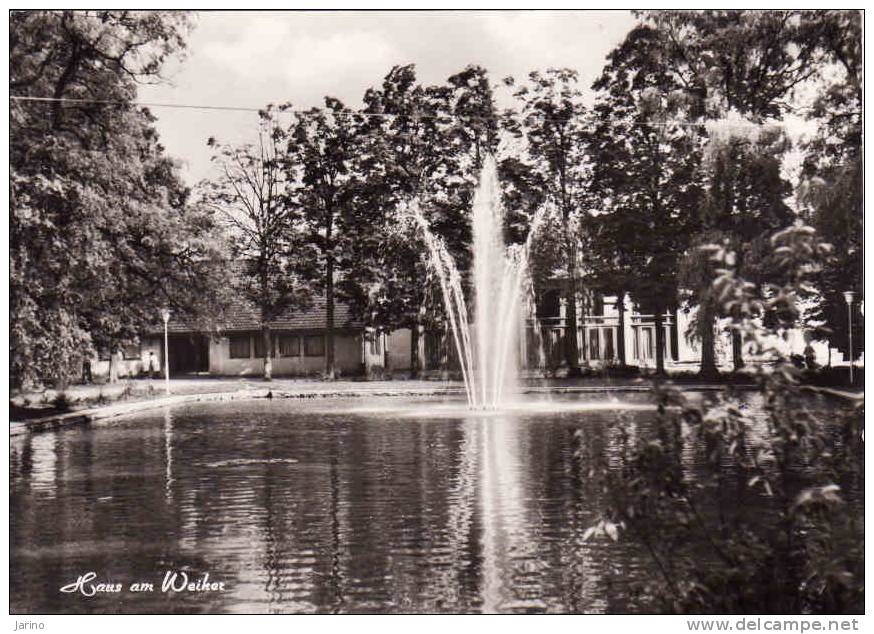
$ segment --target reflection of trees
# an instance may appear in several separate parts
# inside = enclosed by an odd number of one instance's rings
[[[342,534],[339,502],[341,495],[338,463],[339,459],[339,448],[335,442],[330,458],[330,538],[331,554],[330,559],[331,563],[329,581],[332,595],[331,612],[340,612],[344,601],[344,577],[342,567]]]
[[[447,489],[447,519],[446,530],[451,566],[447,568],[438,588],[440,600],[447,606],[462,606],[464,595],[472,595],[477,585],[480,556],[475,531],[476,524],[475,503],[477,496],[477,471],[478,445],[476,437],[477,420],[464,420],[460,426],[460,437],[457,442],[457,449],[452,445],[453,452],[457,455],[457,463],[450,476]],[[453,464],[449,461],[445,464]]]
[[[41,552],[37,574],[53,583],[70,575],[74,568],[106,570],[125,581],[137,576],[149,579],[168,568],[183,568],[226,581],[229,591],[220,596],[128,598],[115,609],[139,609],[161,599],[161,610],[228,610],[248,612],[369,611],[624,611],[625,578],[636,575],[634,552],[608,540],[581,541],[581,534],[595,522],[604,505],[604,493],[588,478],[588,465],[595,456],[621,456],[622,436],[648,433],[637,417],[624,422],[593,412],[554,419],[487,416],[462,419],[380,419],[333,413],[278,415],[271,404],[248,403],[206,412],[175,411],[66,434],[33,436],[16,450],[11,495],[13,553],[24,544],[59,544]],[[31,580],[12,577],[13,595],[22,596]]]

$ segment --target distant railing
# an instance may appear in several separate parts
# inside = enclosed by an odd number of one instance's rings
[[[655,335],[653,331],[656,315],[650,314],[625,313],[625,328],[620,332],[619,315],[600,316],[582,315],[577,318],[576,337],[579,364],[608,364],[619,361],[620,336],[623,342],[627,363],[649,365],[655,360]],[[567,320],[560,316],[527,320],[524,339],[520,342],[519,354],[525,368],[556,369],[565,364],[565,338],[567,334]],[[458,369],[457,354],[454,346],[445,333],[426,333],[424,340],[424,363],[427,368],[441,368]],[[664,314],[663,325],[667,333],[664,340],[668,359],[670,328],[674,322],[673,314]]]
[[[582,315],[577,317],[577,326],[600,325],[619,325],[619,315],[602,316]],[[626,323],[635,325],[642,324],[650,325],[655,323],[655,314],[626,313],[625,319]],[[541,326],[558,327],[562,328],[566,327],[566,318],[558,317],[545,317],[543,318],[533,318],[528,320],[529,327],[538,322]],[[663,325],[671,325],[674,323],[674,316],[670,313],[665,313],[663,317]]]

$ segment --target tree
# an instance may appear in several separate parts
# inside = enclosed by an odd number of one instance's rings
[[[861,15],[854,11],[830,11],[817,14],[821,47],[826,55],[821,89],[807,117],[818,125],[817,133],[806,143],[799,197],[806,219],[834,249],[814,283],[818,291],[818,300],[808,315],[808,322],[819,325],[815,332],[818,337],[828,340],[831,345],[847,351],[847,307],[843,295],[844,291],[854,291],[857,298],[863,299],[862,277],[864,261],[863,238],[862,121],[862,58]],[[864,319],[853,319],[854,358],[864,350]]]
[[[325,376],[330,379],[335,378],[334,322],[337,280],[344,278],[354,266],[351,245],[357,237],[356,232],[355,202],[359,181],[353,166],[360,152],[359,136],[360,118],[335,98],[326,97],[324,109],[314,108],[295,115],[290,131],[285,158],[286,177],[290,184],[289,199],[301,212],[306,244],[315,249],[320,273],[315,287],[325,292],[326,308],[326,357]]]
[[[575,228],[585,213],[589,166],[584,153],[585,131],[585,111],[581,101],[582,94],[577,87],[578,73],[569,69],[550,69],[543,73],[536,71],[529,74],[527,83],[519,85],[511,76],[504,81],[507,85],[515,88],[516,108],[506,111],[503,121],[505,129],[514,137],[524,142],[524,153],[510,164],[502,164],[502,173],[521,182],[510,187],[518,192],[538,190],[537,194],[516,199],[522,203],[540,199],[555,206],[561,220],[560,243],[566,305],[565,332],[563,350],[569,376],[579,375],[580,371],[577,343],[577,308],[579,268],[579,247]]]
[[[96,347],[112,347],[136,340],[137,336],[160,321],[158,310],[163,303],[185,318],[205,320],[221,303],[223,252],[208,214],[187,203],[188,193],[159,143],[150,112],[132,105],[137,81],[157,81],[163,60],[183,47],[189,19],[183,13],[111,11],[89,12],[17,12],[11,15],[10,84],[14,96],[48,98],[54,101],[13,100],[11,107],[10,178],[10,309],[13,319],[10,335],[12,385],[43,381],[66,382],[83,356],[91,355]]]
[[[768,234],[792,221],[794,213],[784,201],[791,191],[791,185],[781,176],[781,161],[789,145],[778,128],[767,125],[773,119],[779,120],[791,107],[790,101],[796,88],[814,80],[821,67],[820,27],[815,12],[783,11],[655,11],[639,14],[645,23],[654,27],[662,36],[663,63],[688,97],[687,115],[691,119],[710,124],[707,133],[711,141],[707,151],[708,197],[699,242],[712,242],[716,236],[729,240],[736,255],[734,267],[738,273],[746,275],[746,267],[757,267],[751,257]],[[740,333],[732,332],[735,370],[743,366]],[[699,287],[704,294],[709,284]],[[698,319],[717,317],[703,314]]]
[[[802,371],[767,345],[787,328],[796,327],[803,308],[798,301],[828,250],[810,226],[794,226],[771,235],[764,257],[780,282],[770,287],[770,298],[763,302],[753,282],[736,276],[727,264],[728,252],[722,248],[709,249],[718,270],[713,295],[728,303],[721,312],[738,315],[744,339],[776,362],[758,372],[758,387],[764,407],[758,413],[739,405],[737,396],[730,388],[706,401],[688,399],[679,389],[658,387],[655,391],[659,406],[651,434],[628,434],[629,427],[620,425],[620,459],[612,452],[586,450],[579,458],[610,504],[604,518],[587,531],[587,536],[608,534],[637,542],[653,564],[641,581],[639,593],[657,601],[650,609],[683,613],[842,613],[862,611],[864,602],[864,523],[860,505],[852,501],[862,492],[864,465],[864,399],[829,399],[827,408],[810,408],[812,393],[802,382]],[[781,316],[768,327],[759,319],[765,310]]]
[[[63,125],[66,115],[94,114],[102,107],[91,102],[69,106],[58,100],[69,98],[75,100],[130,100],[134,95],[136,83],[154,83],[163,80],[160,73],[166,58],[184,52],[187,35],[192,25],[189,13],[178,11],[77,11],[15,11],[10,14],[10,90],[16,95],[53,99],[49,107],[51,127],[76,136],[75,125]]]
[[[372,240],[358,242],[358,262],[367,266],[367,274],[356,277],[368,280],[369,290],[361,307],[367,322],[383,332],[405,327],[411,330],[411,372],[415,377],[421,366],[419,355],[419,336],[423,327],[435,328],[442,325],[442,304],[437,287],[430,278],[419,228],[411,220],[407,206],[415,199],[434,234],[443,240],[463,275],[468,271],[471,260],[469,212],[479,170],[486,155],[494,151],[497,141],[497,124],[491,90],[485,70],[476,66],[470,66],[453,75],[443,85],[423,86],[418,83],[413,65],[393,67],[379,88],[369,89],[364,97],[369,164],[361,168],[367,175],[365,187],[361,191],[361,207],[367,210],[368,226],[364,231]]]
[[[465,69],[449,77],[447,81],[449,88],[445,89],[448,99],[448,134],[451,144],[450,154],[456,167],[455,173],[466,175],[468,182],[476,180],[474,174],[478,173],[486,156],[495,153],[498,145],[499,125],[493,91],[486,69],[476,65],[468,65]]]
[[[584,226],[583,238],[589,237],[584,251],[597,284],[623,298],[627,291],[639,304],[654,312],[657,373],[664,374],[664,313],[677,306],[678,278],[681,257],[688,247],[687,238],[698,229],[698,211],[702,197],[700,171],[702,142],[697,131],[683,125],[681,112],[686,100],[675,80],[662,64],[660,36],[653,28],[641,25],[629,33],[624,42],[608,56],[608,65],[592,87],[599,92],[593,111],[593,129],[587,144],[593,165],[591,188],[599,209]]]
[[[270,326],[271,322],[288,310],[308,307],[311,299],[308,283],[314,274],[313,255],[304,243],[297,225],[302,213],[289,201],[283,163],[288,134],[280,125],[271,107],[259,112],[258,143],[238,146],[223,145],[210,137],[208,144],[216,151],[213,159],[218,165],[219,174],[216,179],[202,183],[202,195],[205,204],[224,220],[239,276],[235,283],[236,291],[258,308],[264,355],[263,377],[271,381],[273,348]]]
[[[701,359],[698,374],[705,379],[714,379],[719,375],[715,352],[715,334],[714,323],[720,309],[717,295],[713,288],[713,280],[717,278],[716,268],[712,260],[709,248],[714,245],[725,245],[728,241],[718,234],[711,232],[706,235],[701,233],[691,236],[688,249],[679,262],[678,279],[681,289],[681,293],[696,310],[690,324],[690,332],[685,335],[698,340],[701,345]]]
[[[417,233],[417,227],[407,214],[407,206],[415,199],[428,199],[431,189],[431,179],[438,171],[442,162],[441,152],[448,144],[437,118],[446,115],[444,96],[434,87],[424,87],[417,82],[414,65],[396,66],[387,74],[379,88],[368,89],[364,97],[369,147],[374,158],[375,178],[367,192],[369,209],[379,209],[379,216],[373,218],[378,239],[373,244],[377,247],[361,258],[373,265],[368,305],[370,323],[380,330],[388,331],[397,328],[408,328],[411,334],[410,353],[410,375],[416,377],[421,368],[419,344],[429,286],[427,282],[427,263],[422,256],[424,249]]]

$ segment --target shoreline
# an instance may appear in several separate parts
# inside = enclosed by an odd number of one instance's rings
[[[164,395],[88,407],[61,413],[56,412],[46,416],[10,421],[10,436],[66,428],[140,412],[198,402],[214,402],[256,399],[331,399],[376,397],[385,398],[463,396],[465,387],[460,383],[439,383],[432,386],[420,381],[408,386],[393,381],[367,387],[366,382],[333,386],[323,383],[308,383],[292,389],[275,386],[254,387],[247,385],[224,391],[198,391],[186,394]],[[654,383],[649,382],[634,384],[568,385],[526,386],[521,394],[547,394],[638,393],[653,391]],[[703,383],[699,384],[673,383],[673,387],[678,387],[684,391],[713,392],[729,388],[746,391],[757,389],[755,384]],[[865,395],[812,386],[801,386],[805,390],[846,400],[863,401]]]

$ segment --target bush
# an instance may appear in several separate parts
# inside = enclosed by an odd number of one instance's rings
[[[834,366],[832,367],[824,367],[805,373],[805,382],[819,386],[828,387],[832,387],[840,389],[847,389],[852,387],[864,387],[864,367],[854,366],[853,377],[853,383],[851,387],[849,377],[849,366]]]
[[[56,395],[52,401],[52,404],[55,409],[59,411],[67,411],[71,408],[72,404],[68,396],[65,392],[61,391],[56,394]]]
[[[619,425],[618,462],[597,453],[579,456],[608,503],[608,510],[585,536],[604,535],[616,539],[623,535],[640,545],[650,561],[650,572],[636,585],[660,610],[682,613],[862,613],[864,609],[864,399],[838,401],[820,393],[822,412],[811,408],[810,386],[802,385],[807,373],[789,359],[779,359],[772,368],[760,368],[747,378],[755,380],[763,407],[757,415],[743,406],[743,399],[728,385],[713,403],[692,402],[674,387],[655,386],[658,410],[653,434],[637,434],[631,422]],[[817,254],[815,236],[805,227],[794,227],[774,235],[775,266],[785,266],[796,272],[783,287],[774,287],[762,298],[755,287],[725,268],[713,285],[716,296],[725,298],[724,313],[734,315],[734,327],[758,354],[778,355],[774,349],[765,349],[759,318],[766,310],[783,318],[768,334],[779,334],[799,313],[795,299],[811,254]]]
[[[643,595],[653,597],[660,610],[683,613],[843,613],[864,611],[864,564],[861,498],[863,491],[863,404],[828,409],[829,421],[823,420],[806,406],[810,399],[800,394],[796,369],[789,363],[761,380],[766,420],[751,416],[728,389],[713,405],[690,404],[678,390],[659,387],[657,425],[653,436],[633,440],[622,425],[620,468],[610,467],[603,456],[582,456],[609,503],[609,511],[590,534],[619,529],[642,546],[649,555],[655,575],[641,581]]]

